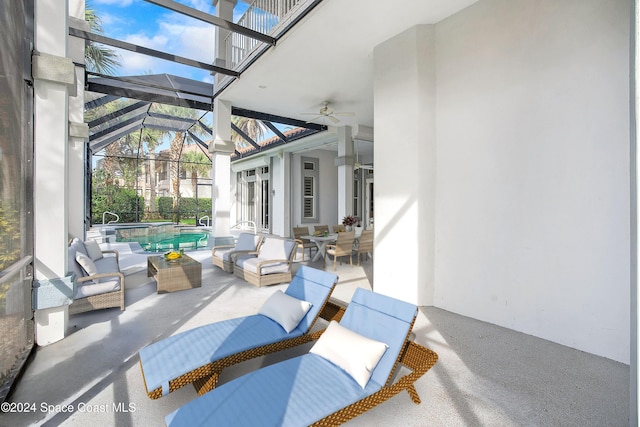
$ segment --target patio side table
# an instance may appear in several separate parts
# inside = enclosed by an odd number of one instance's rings
[[[197,261],[187,255],[182,255],[182,257],[175,260],[167,260],[162,256],[148,256],[148,277],[154,277],[157,283],[157,293],[163,293],[191,289],[201,287],[201,279],[202,265]]]

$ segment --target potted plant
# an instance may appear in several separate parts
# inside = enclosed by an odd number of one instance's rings
[[[352,226],[356,224],[357,222],[357,218],[351,215],[348,215],[343,218],[342,223],[345,227],[346,232],[347,231],[351,231],[352,230]]]

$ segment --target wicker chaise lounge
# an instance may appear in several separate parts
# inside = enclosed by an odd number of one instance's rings
[[[305,426],[310,425],[333,426],[343,423],[365,412],[406,389],[414,403],[421,403],[413,384],[437,362],[437,353],[408,340],[417,312],[416,306],[358,288],[338,325],[333,321],[307,354],[268,366],[235,379],[188,403],[165,417],[167,426],[219,425],[248,426]],[[394,372],[400,363],[412,371],[392,383]]]
[[[309,342],[318,337],[316,332],[310,332],[319,316],[329,320],[337,318],[341,315],[339,308],[328,300],[338,280],[336,275],[301,265],[299,270],[284,293],[276,291],[263,306],[258,314],[212,323],[163,339],[144,348],[139,352],[141,369],[147,393],[151,399],[157,399],[188,384],[193,384],[199,395],[215,388],[220,372],[227,367],[257,357]],[[289,332],[265,310],[269,303],[276,296],[298,303],[309,302],[311,307],[297,319],[297,323],[289,325]],[[289,310],[290,306],[278,305],[276,309],[277,314],[293,315],[293,310]]]

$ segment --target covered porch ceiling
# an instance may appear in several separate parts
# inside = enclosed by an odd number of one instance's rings
[[[373,101],[373,51],[375,46],[416,25],[437,23],[478,0],[404,0],[400,3],[364,0],[321,0],[295,25],[290,28],[274,43],[268,44],[261,55],[250,64],[244,64],[239,75],[219,79],[220,83],[214,86],[176,76],[163,76],[168,82],[153,81],[151,76],[128,77],[88,76],[87,91],[95,93],[88,98],[94,100],[96,92],[140,100],[170,103],[204,110],[211,106],[214,97],[230,101],[236,112],[283,120],[288,119],[292,125],[304,126],[310,120],[308,127],[317,131],[330,126],[374,126]],[[92,142],[93,151],[127,130],[120,125],[109,132],[104,130],[99,144]],[[332,118],[323,117],[319,112],[326,102],[334,112],[350,113]],[[371,154],[372,144],[361,144],[359,148],[363,155]],[[145,124],[137,122],[127,124],[133,132]],[[154,3],[179,4],[168,0],[146,0]],[[141,79],[146,80],[147,89],[140,90]],[[70,28],[70,33],[82,36],[78,29]],[[166,87],[175,89],[172,94]]]

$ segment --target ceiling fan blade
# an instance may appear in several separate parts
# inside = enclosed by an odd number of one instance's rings
[[[318,119],[323,118],[321,117],[326,117],[324,116],[321,115],[317,116],[305,122],[307,123],[311,123]]]
[[[335,124],[339,123],[340,121],[339,119],[330,115],[325,116],[329,119]]]
[[[351,116],[351,117],[355,116],[355,113],[353,112],[336,112],[332,114],[334,115]]]

